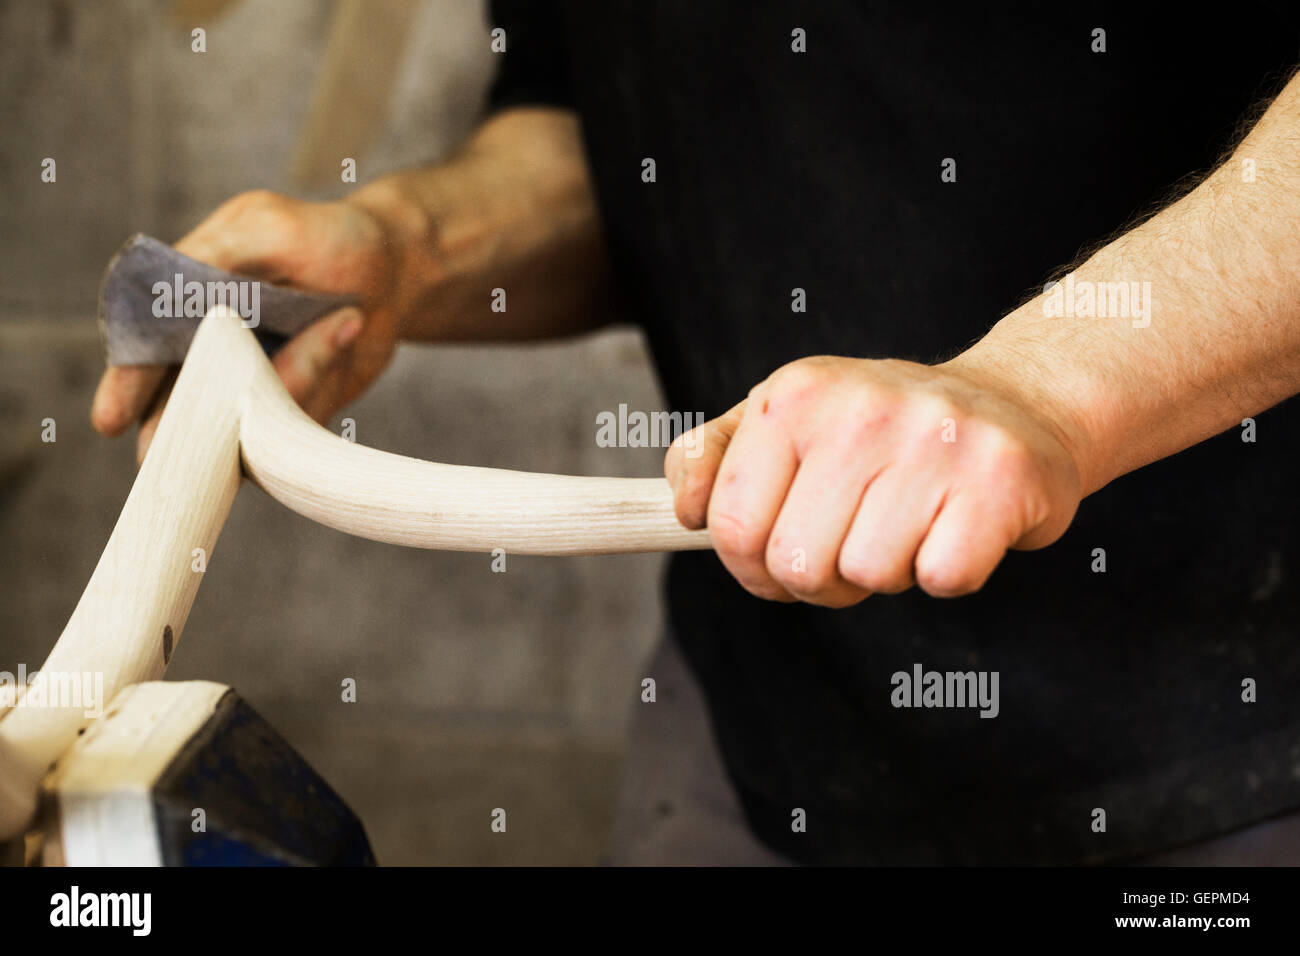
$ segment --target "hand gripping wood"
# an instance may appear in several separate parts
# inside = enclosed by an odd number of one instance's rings
[[[19,687],[16,703],[0,713],[0,841],[21,833],[31,824],[40,780],[90,721],[82,702],[60,693],[61,675],[103,675],[102,700],[112,700],[124,686],[160,678],[180,637],[202,575],[194,569],[198,548],[209,557],[244,475],[294,511],[338,530],[380,541],[420,548],[550,555],[683,550],[711,547],[707,531],[688,531],[676,520],[669,486],[664,479],[588,478],[517,472],[425,462],[355,445],[317,425],[292,400],[253,336],[236,313],[218,306],[201,323],[149,450],[118,521],[90,581],[36,681],[45,681],[44,695]]]

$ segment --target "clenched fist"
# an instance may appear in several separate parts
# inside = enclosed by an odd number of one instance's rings
[[[825,356],[803,359],[779,368],[725,415],[699,426],[689,445],[679,437],[664,460],[679,520],[689,528],[708,527],[719,558],[743,587],[759,597],[837,607],[853,605],[874,592],[896,593],[917,585],[933,596],[956,596],[980,589],[1008,548],[1031,549],[1051,544],[1067,529],[1082,495],[1080,475],[1065,429],[993,377],[969,368]]]

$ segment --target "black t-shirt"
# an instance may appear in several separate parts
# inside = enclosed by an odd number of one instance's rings
[[[781,364],[813,353],[935,361],[956,354],[1078,253],[1157,205],[1180,180],[1215,163],[1259,99],[1277,90],[1300,50],[1297,5],[1253,5],[1241,15],[1183,22],[1118,3],[938,9],[915,3],[680,2],[495,3],[492,24],[506,28],[508,47],[490,105],[564,104],[579,112],[622,299],[643,324],[672,406],[717,416]],[[1084,501],[1070,531],[1046,551],[1010,554],[978,595],[939,601],[920,592],[874,597],[848,611],[768,603],[746,595],[709,551],[675,556],[667,579],[671,625],[705,690],[720,749],[756,834],[797,861],[905,863],[1106,861],[1191,841],[1300,807],[1300,655],[1296,579],[1300,569],[1300,413],[1291,402],[1259,415],[1253,444],[1236,428],[1115,482]],[[894,708],[892,674],[924,670],[999,672],[999,715],[992,720],[971,709]],[[792,313],[792,289],[805,289],[807,313]],[[656,182],[642,181],[643,159],[655,159]],[[956,182],[943,182],[942,161],[956,160]],[[806,811],[806,833],[791,826],[795,808]],[[793,30],[804,30],[806,53],[792,50]],[[1257,683],[1257,702],[1243,701],[1247,678]]]

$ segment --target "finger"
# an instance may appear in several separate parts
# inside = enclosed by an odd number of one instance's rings
[[[226,270],[261,276],[272,281],[284,280],[282,261],[289,252],[298,246],[298,216],[294,214],[303,206],[294,200],[263,191],[237,195],[219,207],[193,230],[175,244],[176,250],[190,257]]]
[[[943,502],[947,485],[939,476],[917,471],[904,465],[893,464],[885,467],[868,485],[839,553],[839,571],[846,581],[874,592],[892,594],[906,590],[915,584],[914,565],[917,552]]]
[[[162,379],[142,419],[139,433],[137,437],[136,454],[137,465],[141,465],[151,444],[166,405],[172,391],[179,372],[179,367],[169,367],[165,371]]]
[[[91,422],[95,430],[106,437],[115,437],[123,433],[133,424],[143,418],[155,396],[168,368],[164,365],[125,365],[107,367],[99,383],[91,406]]]
[[[968,492],[957,494],[947,501],[936,517],[916,556],[915,571],[918,584],[929,594],[936,597],[952,597],[977,591],[983,586],[1014,540],[1013,523],[985,498]]]
[[[675,510],[679,521],[687,528],[697,530],[705,526],[709,498],[717,471],[732,437],[742,418],[745,406],[744,400],[721,416],[685,432],[673,441],[665,456],[665,475],[673,489]]]
[[[768,572],[765,560],[767,542],[798,466],[796,451],[784,429],[776,424],[773,416],[752,414],[752,406],[749,414],[745,414],[731,439],[717,472],[708,504],[706,524],[719,557],[732,575],[751,593],[768,599],[788,601],[796,600]]]
[[[878,466],[873,455],[841,443],[825,442],[815,445],[801,461],[767,545],[766,563],[769,574],[788,592],[803,601],[830,607],[847,607],[868,597],[870,591],[845,579],[839,571],[839,556],[861,500]]]
[[[351,364],[349,355],[342,355],[337,358],[332,366],[325,371],[309,394],[299,401],[299,405],[308,416],[321,425],[327,425],[335,412],[346,404],[346,400],[341,395],[345,378],[344,368]]]
[[[307,404],[327,373],[352,345],[363,328],[364,322],[361,312],[354,307],[346,307],[319,319],[293,337],[275,356],[272,363],[291,396],[301,405]]]

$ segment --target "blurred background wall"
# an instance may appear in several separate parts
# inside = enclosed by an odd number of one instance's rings
[[[348,0],[53,0],[0,2],[0,500],[0,669],[39,668],[89,578],[135,475],[133,439],[103,440],[88,425],[88,408],[103,361],[93,315],[101,270],[120,243],[137,230],[174,242],[231,194],[258,186],[318,199],[340,194],[351,186],[303,184],[311,169],[301,150],[316,137],[358,159],[358,182],[443,155],[472,127],[495,65],[479,0],[366,0],[364,22],[349,25],[352,82],[378,88],[387,104],[367,132],[311,109]],[[172,679],[204,678],[232,684],[312,762],[363,818],[381,863],[596,863],[605,845],[627,719],[638,698],[640,668],[659,631],[659,557],[509,558],[506,573],[492,573],[489,556],[414,551],[350,538],[287,512],[254,487],[245,486],[226,525],[167,676]],[[625,328],[576,342],[530,348],[403,347],[387,376],[350,410],[359,442],[403,454],[449,462],[566,473],[647,476],[661,473],[661,451],[596,447],[596,416],[602,409],[663,407],[639,335]],[[508,832],[492,834],[489,815],[496,806],[508,810]],[[358,702],[341,702],[341,681],[357,680]],[[39,440],[44,418],[57,420],[57,442]],[[57,160],[57,182],[40,181],[45,157]],[[192,51],[194,27],[205,29],[206,53]]]

